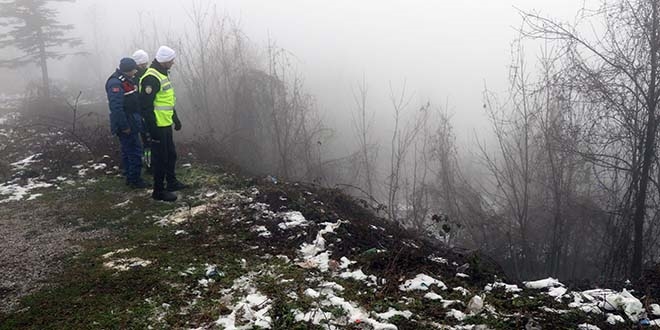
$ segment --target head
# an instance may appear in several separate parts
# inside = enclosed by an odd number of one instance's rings
[[[133,78],[137,72],[137,65],[135,61],[131,58],[126,57],[120,60],[119,69],[123,74],[131,78]]]
[[[158,50],[156,54],[156,61],[161,64],[164,68],[169,69],[167,70],[171,69],[174,64],[176,53],[174,50],[166,46],[161,46]]]
[[[144,70],[148,67],[149,63],[149,56],[147,52],[141,49],[135,52],[132,56],[132,57],[135,61],[137,65],[139,70]]]

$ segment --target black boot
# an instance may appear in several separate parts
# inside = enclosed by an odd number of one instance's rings
[[[166,190],[172,192],[182,190],[188,188],[189,186],[177,180],[176,180],[172,183],[168,182]]]
[[[177,195],[172,192],[168,191],[158,191],[154,190],[152,194],[152,198],[156,200],[164,201],[169,202],[173,202],[177,200]]]

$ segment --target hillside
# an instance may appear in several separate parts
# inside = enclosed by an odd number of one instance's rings
[[[360,203],[339,191],[306,184],[240,176],[219,166],[199,162],[193,149],[179,157],[181,179],[193,185],[173,204],[152,201],[149,190],[130,191],[123,183],[111,148],[105,155],[93,155],[88,148],[61,130],[37,125],[12,112],[0,118],[0,180],[0,227],[4,238],[0,243],[0,329],[457,329],[630,329],[640,322],[647,307],[651,325],[660,328],[660,308],[655,297],[645,297],[633,290],[574,290],[553,279],[510,284],[497,265],[475,252],[455,250],[421,238],[375,215]]]

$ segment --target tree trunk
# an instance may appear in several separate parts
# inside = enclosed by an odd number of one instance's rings
[[[46,98],[50,98],[49,78],[48,73],[47,60],[47,56],[45,44],[43,37],[43,33],[40,27],[37,31],[37,36],[39,44],[39,55],[40,63],[39,63],[42,73],[42,80],[43,96]]]
[[[639,189],[635,201],[635,212],[633,216],[634,232],[634,241],[631,274],[633,278],[638,279],[641,277],[644,255],[643,251],[644,243],[644,237],[643,233],[646,210],[646,204],[648,185],[650,178],[650,170],[654,161],[655,151],[655,143],[657,127],[656,120],[656,114],[657,102],[656,89],[658,69],[658,5],[654,0],[651,5],[652,7],[652,29],[650,33],[651,73],[646,104],[647,102],[648,119],[643,153],[642,168],[642,174],[640,180]]]

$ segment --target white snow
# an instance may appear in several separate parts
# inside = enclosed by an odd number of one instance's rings
[[[625,313],[632,322],[637,322],[644,311],[643,304],[625,289],[621,292],[617,292],[609,289],[594,289],[581,292],[572,292],[573,300],[568,306],[572,308],[576,308],[588,313],[593,313],[602,314],[603,310],[610,311],[621,311]]]
[[[22,186],[12,181],[6,183],[0,184],[0,196],[7,196],[3,199],[0,199],[0,203],[4,203],[14,201],[18,201],[23,200],[26,196],[31,195],[31,191],[35,189],[42,188],[48,188],[53,186],[52,184],[38,181],[32,178],[29,178],[26,185]]]
[[[351,265],[357,263],[354,261],[352,261],[345,257],[341,257],[340,260],[341,264],[340,262],[339,268],[342,269],[346,269]]]
[[[277,226],[283,230],[287,230],[296,227],[304,227],[308,225],[308,222],[300,212],[296,211],[280,213],[278,215],[282,217],[284,221],[279,223]]]
[[[43,194],[38,193],[36,194],[31,194],[29,198],[27,198],[27,201],[29,201],[37,199],[39,197],[43,196]]]
[[[344,287],[334,282],[324,282],[320,284],[319,283],[319,288],[323,289],[321,290],[327,292],[327,290],[333,291],[344,291]]]
[[[469,290],[468,290],[464,288],[459,286],[460,287],[455,287],[451,290],[461,293],[464,296],[466,296],[470,294]]]
[[[374,330],[397,330],[396,326],[392,324],[379,322],[369,316],[369,314],[362,308],[358,306],[354,303],[347,301],[343,298],[337,296],[331,295],[326,303],[335,306],[339,307],[345,311],[348,315],[349,321],[351,323],[364,323],[368,324],[372,326]]]
[[[466,316],[467,315],[462,312],[455,309],[452,309],[446,313],[447,318],[448,317],[452,317],[459,321],[463,321],[466,317]]]
[[[650,307],[650,311],[652,315],[656,316],[660,316],[660,305],[658,304],[652,304],[648,307]]]
[[[264,226],[262,225],[256,225],[249,229],[253,232],[257,232],[259,237],[263,237],[267,238],[272,236],[271,232]]]
[[[254,286],[253,281],[255,273],[250,273],[235,280],[231,288],[222,291],[223,294],[227,294],[227,299],[239,294],[243,295],[234,306],[228,306],[233,311],[229,314],[220,317],[214,322],[218,325],[223,326],[225,330],[245,330],[254,328],[255,326],[267,329],[271,328],[272,319],[268,314],[271,308],[271,300],[266,296],[260,293]]]
[[[491,284],[487,284],[484,289],[486,291],[492,291],[493,289],[500,288],[504,288],[505,292],[510,293],[517,293],[523,291],[517,285],[513,284],[508,284],[501,282],[496,282]]]
[[[557,287],[561,287],[565,286],[556,279],[552,278],[547,278],[545,279],[535,281],[523,282],[527,288],[532,289],[541,289]]]
[[[424,298],[432,300],[442,300],[443,298],[443,297],[432,291],[427,293],[424,296]]]
[[[229,315],[221,316],[215,323],[218,325],[223,326],[225,330],[236,330],[251,329],[256,326],[270,330],[272,321],[271,317],[267,315],[271,308],[267,297],[257,292],[250,294],[240,300]],[[238,321],[245,321],[249,323],[242,326],[236,326],[237,318],[240,311],[240,316]]]
[[[395,309],[390,307],[388,311],[389,312],[374,314],[379,318],[384,320],[388,320],[393,317],[398,315],[408,319],[413,315],[413,313],[407,310],[403,311],[399,311]]]
[[[553,287],[555,288],[551,288],[548,293],[549,296],[555,297],[555,299],[559,301],[563,295],[567,292],[567,289],[563,287]]]
[[[637,322],[644,311],[644,307],[640,300],[631,295],[625,288],[621,293],[609,295],[605,296],[605,300],[598,305],[605,310],[622,310],[633,322]]]
[[[132,251],[134,249],[132,248],[125,248],[123,249],[119,249],[115,251],[109,252],[101,256],[104,258],[107,259],[117,254],[120,254]]]
[[[295,310],[292,311],[297,322],[304,322],[306,323],[310,322],[315,325],[319,325],[323,321],[327,320],[331,320],[335,317],[331,313],[322,311],[320,308],[316,308],[306,313],[301,312],[303,311]]]
[[[329,268],[330,253],[325,250],[325,240],[323,235],[334,232],[344,221],[340,220],[335,223],[324,223],[321,225],[325,225],[325,228],[320,230],[317,234],[316,239],[311,243],[303,243],[298,251],[303,260],[297,263],[300,267],[308,269],[311,268],[317,268],[323,272],[327,272]]]
[[[418,274],[414,279],[408,280],[403,284],[398,287],[402,291],[422,290],[426,291],[433,285],[437,286],[441,289],[446,291],[447,287],[443,282],[425,274]]]
[[[467,312],[472,315],[480,313],[483,309],[484,308],[484,304],[483,299],[478,295],[476,295],[472,297],[468,303],[467,308]]]
[[[342,278],[346,279],[350,278],[354,279],[358,281],[367,281],[369,286],[370,285],[376,285],[377,283],[377,278],[373,275],[367,275],[360,269],[352,272],[348,271],[344,272],[339,275]]]
[[[204,204],[190,208],[186,207],[178,208],[172,213],[160,219],[155,223],[161,226],[176,225],[184,222],[197,215],[204,213],[208,210],[208,205]]]
[[[578,325],[578,330],[600,330],[600,328],[594,325],[589,324],[585,323]]]
[[[148,265],[152,263],[151,261],[142,259],[140,258],[135,257],[131,258],[122,258],[105,262],[103,265],[108,268],[114,269],[120,271],[126,271],[132,268],[137,267],[143,267]]]
[[[304,291],[304,293],[305,295],[312,298],[319,298],[321,295],[321,293],[313,289],[309,288]]]
[[[444,258],[440,257],[430,257],[430,260],[434,262],[444,264],[448,264],[448,260]]]
[[[612,325],[615,325],[619,323],[625,323],[625,319],[619,315],[612,314],[608,313],[606,322]]]
[[[30,156],[26,158],[16,162],[9,164],[12,166],[17,170],[22,170],[26,168],[28,166],[33,163],[38,162],[37,158],[41,156],[41,153],[37,153],[35,154]]]
[[[98,171],[106,169],[107,165],[108,164],[102,163],[96,163],[91,165],[91,168],[97,171]]]
[[[113,206],[112,207],[113,209],[118,208],[122,208],[126,206],[131,203],[131,200],[126,200],[126,201],[116,204]]]

